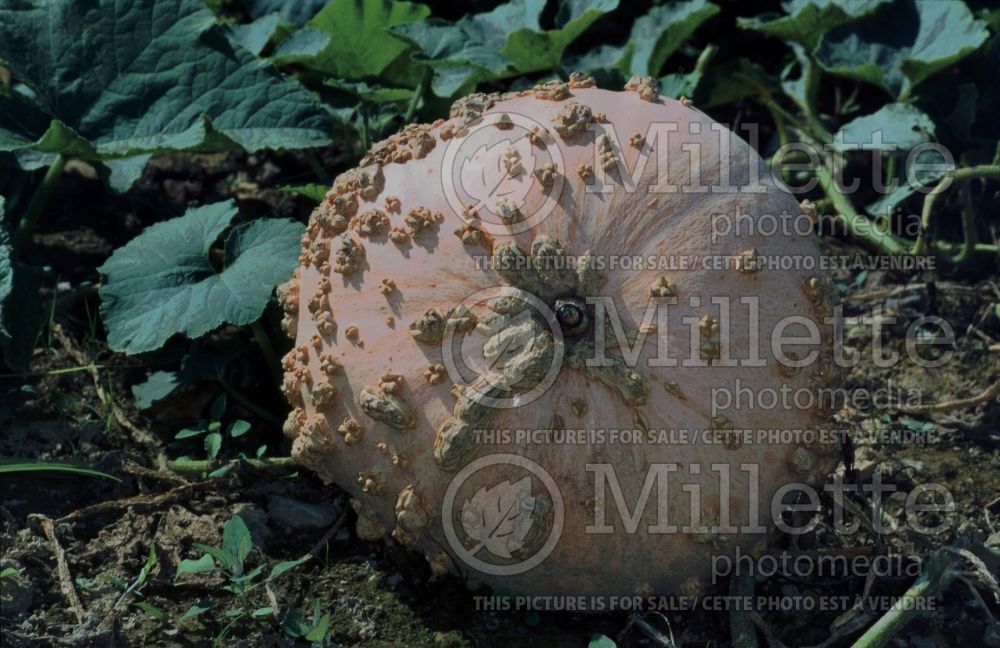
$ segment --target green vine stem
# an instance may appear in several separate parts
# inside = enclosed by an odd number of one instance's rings
[[[810,128],[816,136],[827,141],[832,141],[833,136],[825,127],[816,112],[815,108],[822,71],[812,55],[808,55],[803,65],[802,73],[805,79],[805,102],[803,106],[803,110]]]
[[[282,368],[270,339],[263,327],[260,318],[251,324],[251,329],[269,370],[276,385],[280,389],[283,379],[283,373]]]
[[[883,228],[858,214],[850,200],[841,190],[831,170],[825,164],[818,167],[816,171],[819,184],[837,212],[838,218],[842,220],[850,236],[880,251],[897,256],[906,254],[910,250],[907,242],[894,236]]]
[[[946,175],[925,197],[921,215],[921,228],[911,254],[917,255],[924,254],[928,246],[928,238],[935,204],[939,197],[944,193],[956,182],[965,182],[975,179],[1000,179],[1000,165],[980,165],[969,167],[959,168]],[[956,256],[965,259],[976,250],[975,232],[970,223],[970,231],[965,232],[962,247]],[[963,228],[967,225],[965,221],[966,217],[963,213]]]
[[[924,607],[920,604],[924,599],[937,596],[947,588],[954,574],[951,562],[942,554],[936,554],[927,564],[926,570],[889,610],[881,617],[853,644],[851,648],[882,648]]]
[[[887,186],[891,185],[896,176],[897,172],[898,158],[891,153],[885,156],[886,165],[884,173],[885,174],[884,183]]]
[[[18,248],[30,242],[33,233],[38,221],[48,202],[53,188],[64,170],[68,159],[60,154],[55,159],[48,169],[41,183],[34,193],[26,211],[18,225],[15,236],[15,242]]]
[[[426,92],[432,77],[432,69],[429,67],[425,67],[420,80],[407,107],[404,117],[404,123],[408,124],[412,122],[417,110],[419,101]]]
[[[359,135],[361,142],[362,156],[370,147],[369,113],[367,103],[363,101],[359,104],[359,108],[361,120],[361,127]]]
[[[208,460],[180,459],[166,461],[166,468],[171,471],[184,476],[198,477],[209,471],[228,464],[233,465],[242,461],[256,468],[282,475],[291,474],[299,469],[299,464],[290,457],[276,457],[269,459],[237,459],[226,462],[221,465]]]
[[[896,256],[923,254],[927,248],[930,221],[935,200],[956,181],[1000,178],[1000,165],[983,165],[955,170],[926,196],[922,216],[922,228],[914,245],[904,238],[895,236],[885,227],[861,215],[836,181],[834,171],[835,165],[828,155],[824,155],[821,165],[814,171],[826,198],[817,202],[829,204],[845,227],[847,235],[862,244],[879,252]],[[739,79],[751,86],[774,121],[779,139],[783,145],[790,141],[788,130],[793,130],[801,140],[822,150],[833,141],[833,136],[824,126],[813,108],[821,72],[811,56],[802,61],[805,84],[805,103],[800,102],[794,96],[788,95],[791,100],[801,107],[806,118],[804,127],[802,120],[789,112],[777,102],[769,90],[747,75],[736,75]],[[971,205],[963,211],[963,241],[959,244],[935,240],[932,250],[946,266],[962,265],[974,255],[997,255],[1000,251],[997,245],[976,243]],[[890,164],[888,176],[892,177],[895,172],[895,164]],[[768,164],[775,163],[773,157]]]
[[[322,165],[316,154],[314,149],[307,149],[305,153],[306,160],[313,172],[321,183],[329,185],[330,177],[326,170]]]
[[[960,250],[952,259],[954,265],[962,265],[971,257],[975,248],[977,241],[974,218],[975,213],[972,202],[972,194],[969,183],[964,183],[961,189],[963,205],[961,216],[962,229],[963,233],[963,241]]]
[[[718,50],[717,46],[713,44],[707,44],[699,55],[694,66],[694,73],[699,74],[703,74],[705,73],[710,62],[711,62]]]

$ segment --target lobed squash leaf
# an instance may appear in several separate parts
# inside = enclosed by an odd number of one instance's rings
[[[512,32],[509,36],[501,52],[514,66],[520,74],[556,68],[561,64],[564,52],[568,46],[580,36],[597,19],[618,7],[618,0],[565,0],[560,3],[556,17],[557,29],[544,31],[528,28],[522,28]]]
[[[245,8],[250,16],[255,20],[270,13],[277,13],[282,21],[293,25],[297,27],[301,27],[327,4],[328,0],[240,0],[239,4]]]
[[[224,324],[249,325],[260,317],[276,285],[287,279],[296,266],[303,226],[295,221],[283,219],[261,219],[233,228],[226,237],[220,271],[213,267],[210,257],[211,247],[230,226],[238,210],[233,200],[189,209],[183,216],[153,225],[114,253],[98,270],[107,278],[101,288],[101,314],[106,327],[111,348],[131,354],[157,349],[178,332],[194,339]]]
[[[629,74],[657,76],[670,56],[689,38],[700,25],[719,12],[719,7],[705,0],[688,0],[654,7],[645,15],[637,19],[633,25],[629,40],[630,49],[627,55],[627,70]]]
[[[974,17],[962,0],[938,0],[931,2],[919,2],[915,0],[897,0],[859,22],[834,29],[823,36],[815,51],[816,60],[827,72],[880,86],[893,96],[903,99],[909,96],[913,88],[930,76],[979,49],[990,37],[985,24]]]
[[[280,24],[281,16],[277,11],[262,16],[246,24],[231,25],[227,28],[233,39],[254,55],[259,56],[270,41],[276,34]]]
[[[557,67],[567,46],[577,38],[598,18],[618,6],[617,0],[600,0],[593,2],[578,0],[562,0],[556,14],[556,30],[542,30],[540,19],[546,0],[512,0],[486,12],[468,15],[455,22],[432,19],[393,28],[392,32],[416,44],[421,52],[413,57],[435,68],[436,73],[432,81],[432,88],[438,96],[449,97],[474,84]]]
[[[870,14],[881,6],[893,0],[787,0],[781,4],[786,15],[771,13],[751,18],[738,18],[737,23],[741,28],[753,30],[799,44],[810,51],[814,49],[822,36],[832,29],[859,19]]]
[[[888,103],[874,113],[858,117],[843,126],[834,137],[834,145],[843,150],[860,146],[862,150],[880,150],[904,153],[920,144],[931,141],[935,133],[935,124],[929,116],[917,107],[906,103]]]
[[[331,125],[327,112],[310,92],[237,43],[230,31],[217,27],[212,13],[198,0],[89,0],[26,0],[0,7],[0,60],[31,92],[0,91],[0,151],[31,150],[52,154],[61,153],[96,161],[132,157],[131,164],[117,168],[116,189],[131,184],[146,161],[138,155],[177,149],[222,150],[237,145],[251,151],[267,148],[304,148],[328,144]],[[259,35],[249,39],[255,47]]]
[[[272,60],[281,63],[299,63],[307,68],[338,79],[357,80],[379,75],[410,48],[409,44],[389,32],[387,28],[422,21],[430,14],[430,9],[422,4],[393,0],[333,0],[279,48]],[[323,34],[327,42],[318,51],[314,46],[318,34]]]
[[[655,7],[634,22],[627,42],[620,46],[604,45],[571,60],[567,64],[570,69],[583,71],[594,75],[600,86],[619,88],[629,76],[634,74],[656,76],[660,74],[666,62],[695,31],[707,20],[719,12],[718,6],[706,0],[684,0]],[[670,93],[691,89],[698,81],[694,76],[686,78],[680,75],[665,77]]]

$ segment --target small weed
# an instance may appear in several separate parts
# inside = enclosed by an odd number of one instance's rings
[[[330,644],[329,628],[331,616],[329,612],[323,613],[318,600],[314,605],[313,612],[309,619],[304,618],[297,608],[290,609],[282,624],[282,629],[286,635],[292,638],[308,642],[313,646],[326,646]]]
[[[128,604],[129,597],[134,597],[138,598],[142,596],[142,590],[152,572],[157,565],[157,555],[154,547],[150,547],[147,559],[136,578],[130,583],[114,576],[109,574],[103,578],[122,591],[114,605],[114,609],[119,609]],[[163,610],[148,602],[139,600],[129,604],[144,611],[151,617],[162,623],[168,622],[168,616]]]
[[[251,430],[251,424],[245,420],[239,419],[231,422],[223,428],[222,421],[224,417],[227,404],[226,394],[220,394],[213,402],[211,406],[208,420],[201,420],[194,426],[182,429],[173,437],[178,441],[201,437],[207,458],[211,463],[218,457],[226,439],[235,439],[241,437]],[[209,477],[218,477],[224,475],[230,468],[229,464],[209,473]],[[266,448],[261,446],[256,453],[258,458],[262,456]]]
[[[219,548],[197,543],[197,548],[204,552],[201,558],[183,560],[178,567],[176,579],[186,574],[219,573],[227,580],[222,589],[232,596],[224,601],[205,600],[192,605],[179,620],[179,624],[214,610],[223,627],[213,640],[213,645],[221,645],[235,626],[242,620],[271,616],[276,612],[270,605],[262,604],[259,594],[264,587],[278,577],[305,562],[304,558],[280,563],[274,566],[266,577],[261,579],[265,566],[260,564],[247,572],[246,561],[254,548],[249,530],[241,517],[234,515],[224,527],[222,544]]]

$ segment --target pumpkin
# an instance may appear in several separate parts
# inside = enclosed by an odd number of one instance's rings
[[[370,150],[358,167],[340,176],[310,219],[296,276],[278,291],[294,348],[285,358],[284,391],[292,407],[284,429],[296,458],[325,482],[338,484],[351,494],[360,538],[396,541],[424,554],[435,574],[458,573],[476,582],[539,594],[699,593],[708,584],[713,556],[758,548],[771,520],[773,499],[787,483],[819,481],[833,467],[837,447],[818,435],[827,414],[815,397],[804,407],[745,404],[720,411],[720,393],[815,394],[835,379],[830,344],[831,289],[809,231],[753,227],[805,216],[790,195],[776,186],[752,147],[684,101],[659,96],[654,79],[635,76],[621,93],[596,88],[591,78],[575,74],[566,82],[552,81],[523,92],[470,95],[453,104],[449,120],[410,126]],[[789,332],[809,320],[813,333],[777,350],[771,342],[774,329]],[[721,215],[748,227],[719,228]],[[773,258],[797,260],[787,268],[767,265]]]

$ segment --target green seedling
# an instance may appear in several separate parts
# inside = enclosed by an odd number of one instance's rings
[[[288,611],[282,624],[282,629],[288,637],[302,641],[308,642],[313,646],[324,646],[329,645],[329,628],[331,617],[329,612],[322,612],[319,601],[314,604],[313,612],[309,619],[305,618],[297,608],[293,608]]]
[[[212,403],[208,420],[201,420],[194,426],[183,429],[175,435],[175,440],[180,441],[195,438],[202,438],[205,451],[209,462],[214,461],[218,456],[225,440],[238,438],[246,434],[251,428],[250,423],[242,419],[238,419],[223,427],[222,420],[224,416],[227,403],[226,394],[220,394]],[[210,474],[210,476],[220,476],[226,473],[217,471]]]
[[[237,515],[232,517],[224,527],[222,545],[216,548],[196,542],[195,547],[204,552],[200,559],[183,559],[177,569],[176,578],[189,574],[219,573],[227,583],[221,588],[232,596],[223,601],[204,600],[192,605],[178,621],[181,623],[216,609],[223,627],[213,640],[213,645],[221,645],[237,623],[243,620],[271,616],[276,612],[269,604],[262,604],[258,594],[270,582],[304,562],[306,558],[282,562],[274,566],[266,577],[262,577],[266,566],[261,564],[248,570],[246,561],[254,549],[250,532],[242,518]]]

